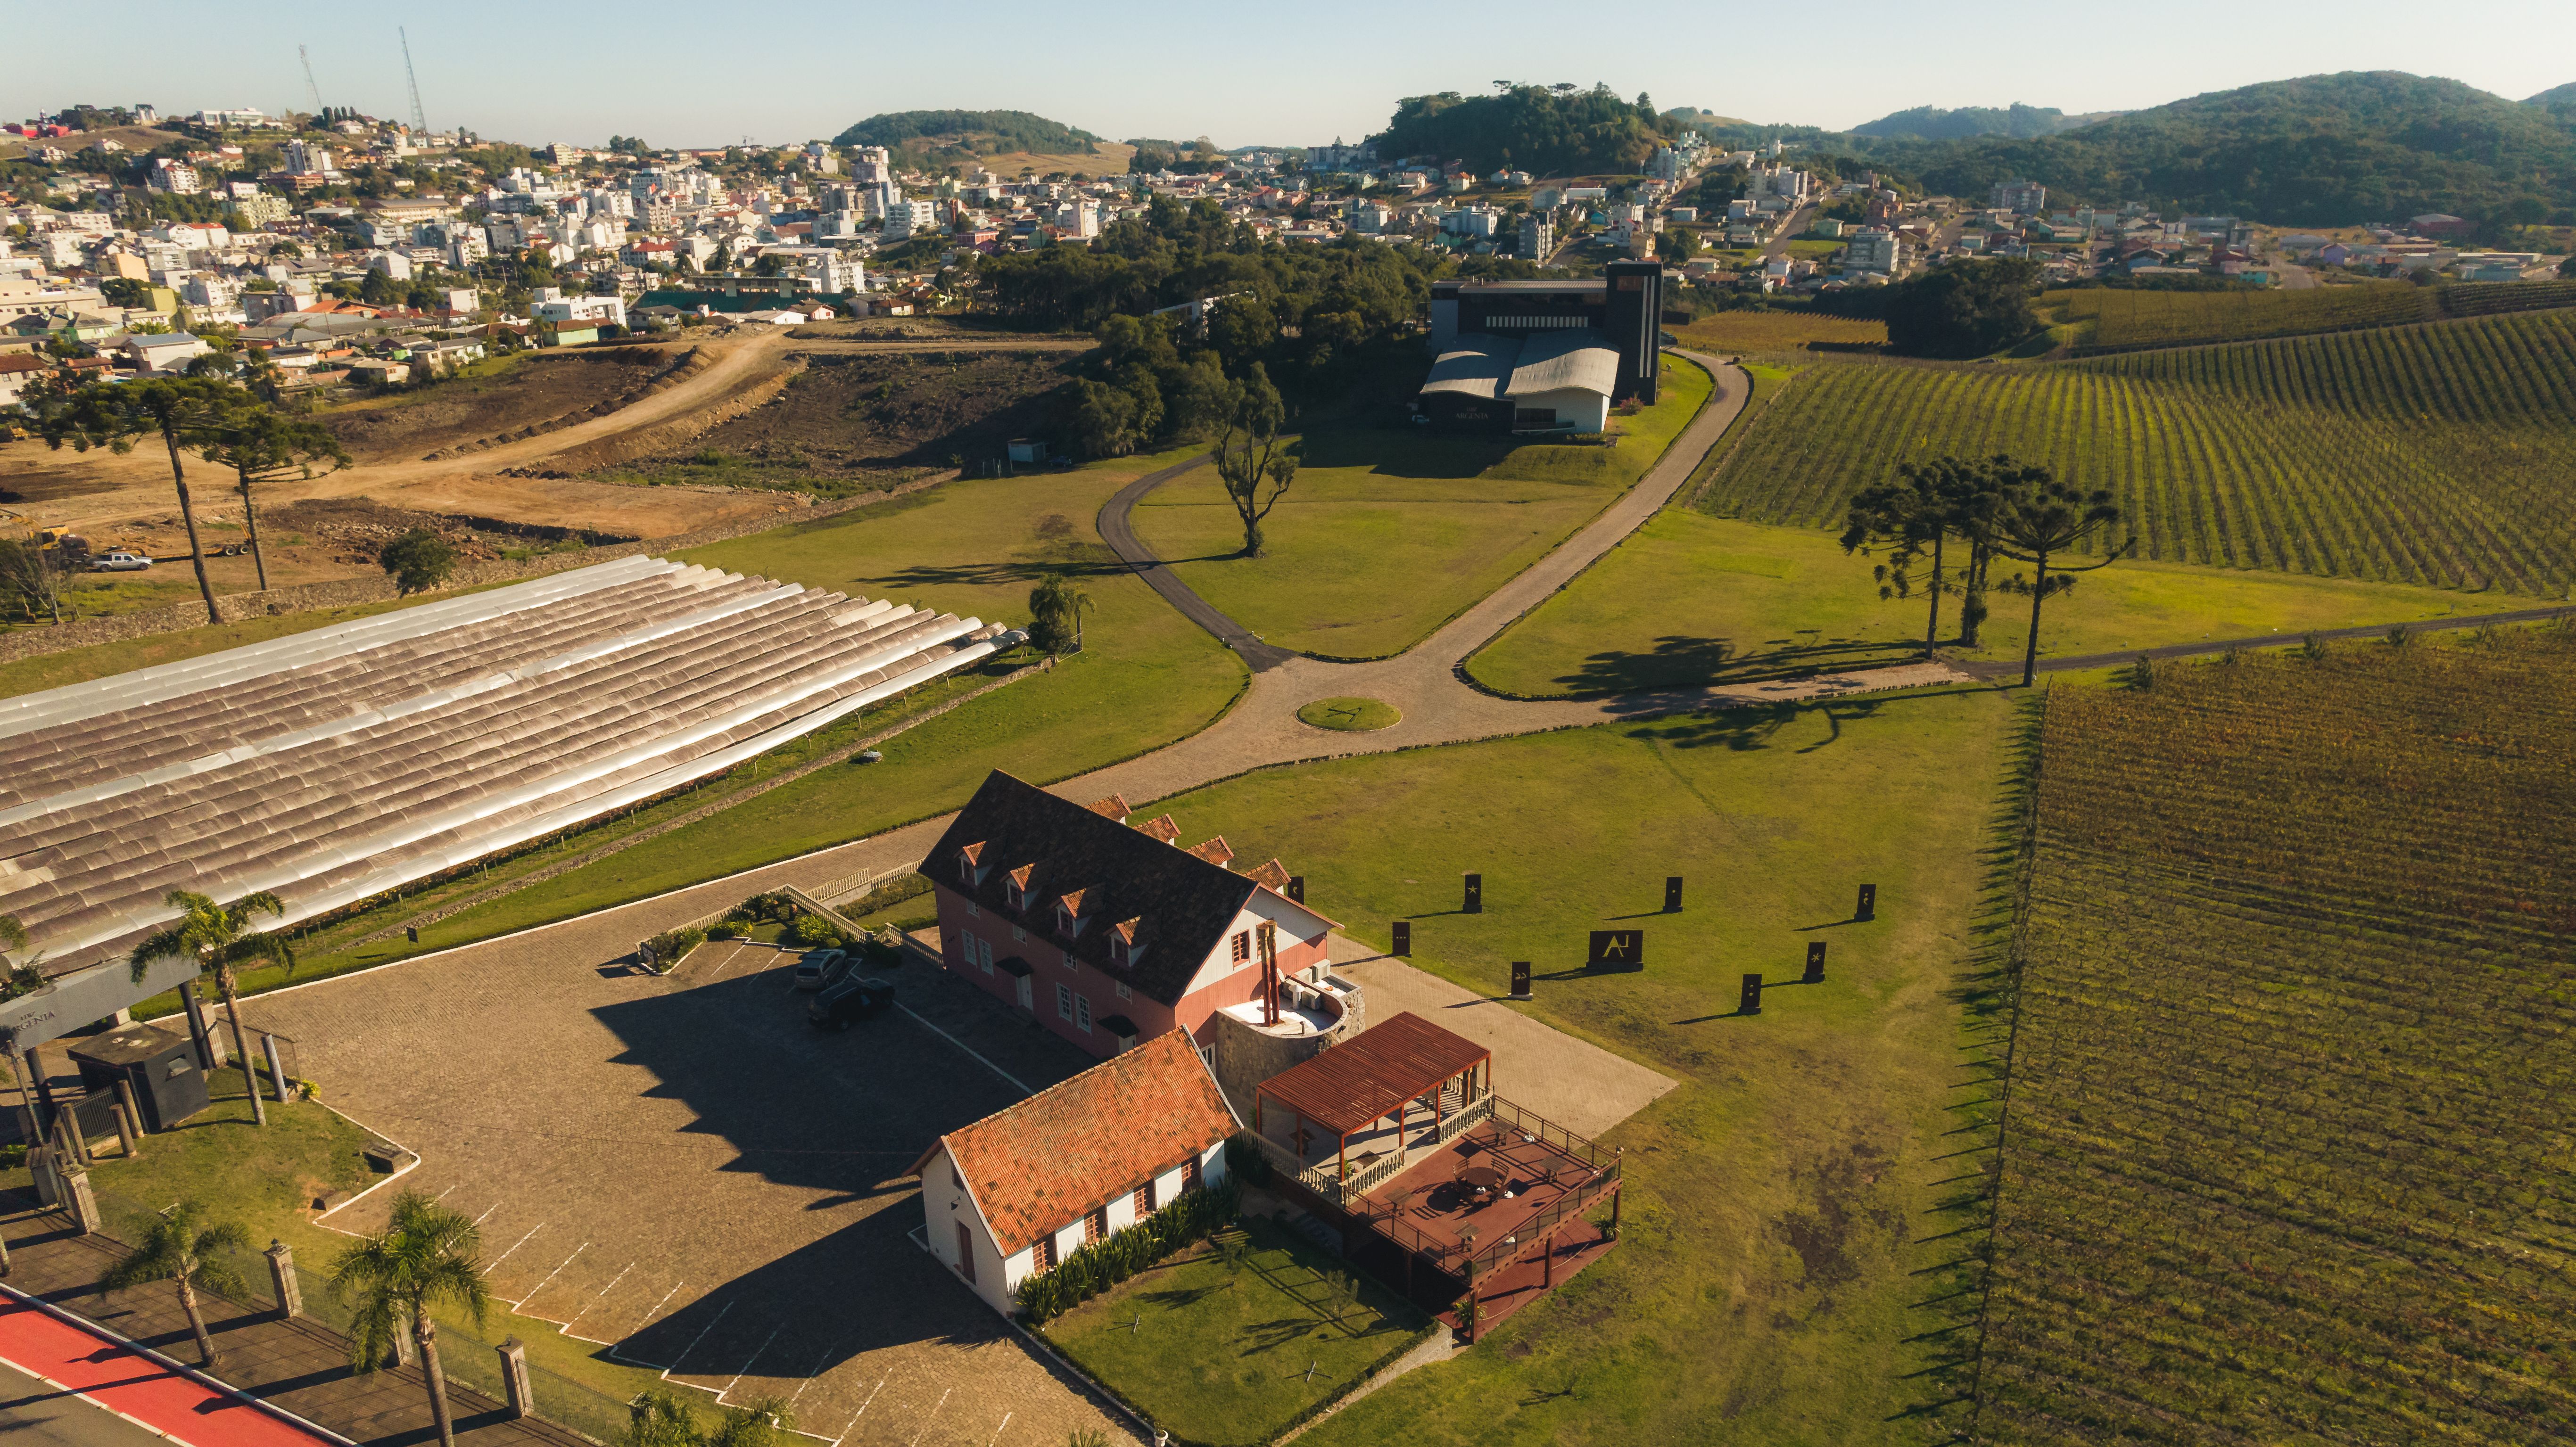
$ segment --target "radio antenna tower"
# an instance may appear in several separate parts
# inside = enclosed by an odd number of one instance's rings
[[[308,95],[312,104],[312,113],[317,124],[322,118],[323,106],[310,64],[309,52],[306,46],[298,45],[299,57],[307,81]]]
[[[418,88],[416,74],[408,48],[407,31],[398,27],[409,85],[413,126],[415,135],[428,135],[428,130]]]

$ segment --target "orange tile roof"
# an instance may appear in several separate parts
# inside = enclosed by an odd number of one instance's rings
[[[1117,1198],[1234,1134],[1240,1126],[1184,1031],[1173,1029],[1007,1109],[941,1137],[1006,1257]],[[939,1154],[936,1145],[915,1162],[909,1174],[920,1175]]]
[[[1111,796],[1095,801],[1088,806],[1092,811],[1110,819],[1123,822],[1131,811],[1129,806],[1122,795],[1112,794]]]
[[[1291,878],[1290,873],[1281,861],[1275,857],[1246,873],[1246,877],[1275,891],[1284,892]]]
[[[1234,852],[1221,835],[1188,848],[1187,852],[1208,862],[1223,865],[1234,857]]]
[[[1139,831],[1166,843],[1176,843],[1180,830],[1170,815],[1166,814],[1137,827]]]
[[[1490,1048],[1437,1026],[1408,1010],[1394,1016],[1260,1084],[1259,1095],[1292,1108],[1302,1118],[1337,1136],[1351,1133],[1396,1110],[1402,1103],[1425,1095],[1442,1082],[1490,1058]]]

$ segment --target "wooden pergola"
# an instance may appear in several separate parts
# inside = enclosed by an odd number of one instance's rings
[[[1259,1085],[1253,1129],[1260,1135],[1268,1110],[1288,1111],[1292,1146],[1300,1164],[1305,1160],[1305,1132],[1310,1125],[1337,1137],[1338,1179],[1349,1179],[1349,1138],[1393,1116],[1400,1142],[1413,1107],[1427,1103],[1435,1126],[1443,1122],[1445,1086],[1460,1080],[1462,1105],[1491,1091],[1490,1049],[1405,1011]]]

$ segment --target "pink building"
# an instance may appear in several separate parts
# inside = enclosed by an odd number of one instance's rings
[[[1265,998],[1264,985],[1326,961],[1326,936],[1336,925],[1288,896],[1290,877],[1277,859],[1242,874],[1229,867],[1233,853],[1220,836],[1185,849],[1169,816],[1130,826],[1125,801],[1111,798],[1085,808],[996,770],[982,784],[919,868],[934,883],[944,966],[1097,1055],[1110,1056],[1181,1027],[1188,1029],[1204,1055],[1212,1049],[1211,1019],[1220,1010]]]

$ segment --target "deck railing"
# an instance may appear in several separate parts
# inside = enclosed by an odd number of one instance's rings
[[[1277,1168],[1326,1201],[1357,1214],[1366,1194],[1392,1179],[1410,1164],[1416,1149],[1399,1136],[1395,1148],[1342,1176],[1338,1161],[1305,1167],[1294,1151],[1256,1132],[1254,1137]],[[1488,1094],[1441,1121],[1424,1150],[1443,1148],[1464,1132],[1495,1115],[1497,1098]]]
[[[1562,1222],[1588,1209],[1620,1179],[1620,1165],[1615,1159],[1516,1230],[1504,1240],[1466,1259],[1464,1273],[1471,1285],[1481,1277],[1512,1262],[1533,1244],[1546,1239]]]

